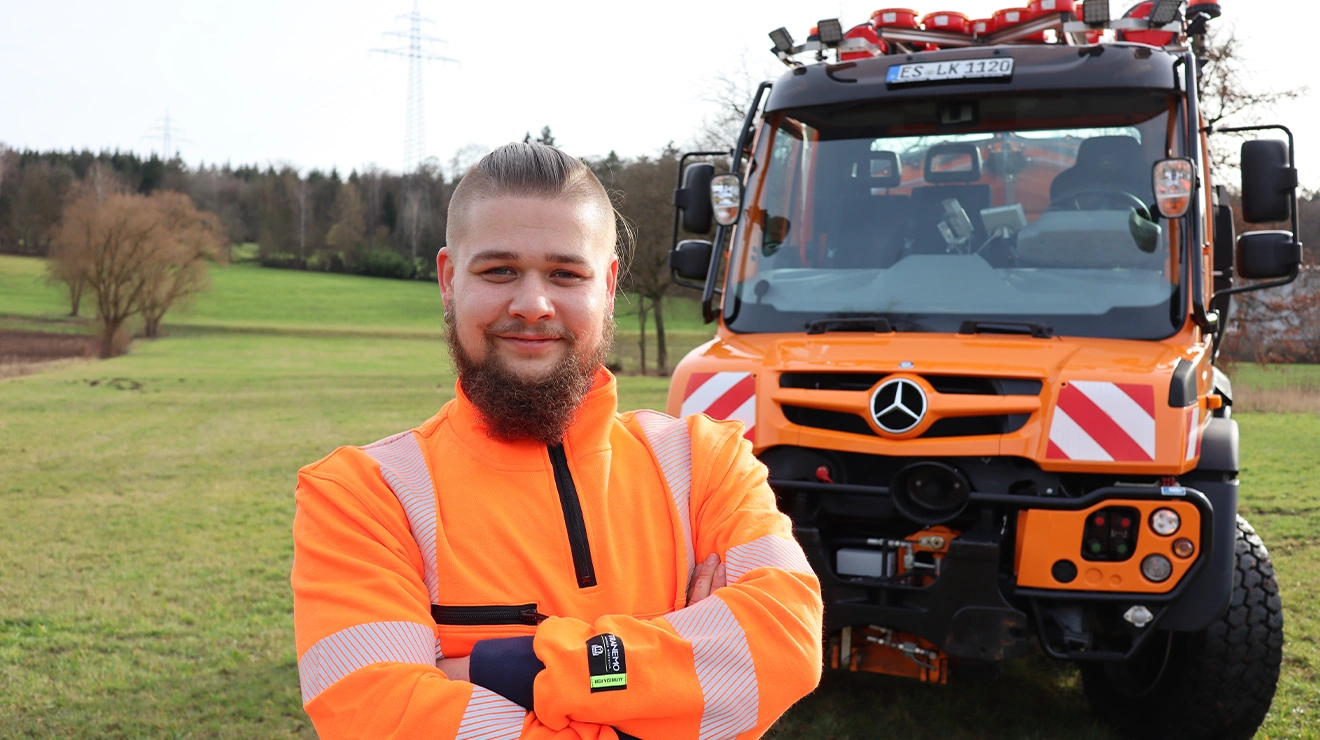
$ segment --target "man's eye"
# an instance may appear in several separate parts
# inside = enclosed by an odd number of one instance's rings
[[[514,275],[514,271],[510,268],[501,266],[502,267],[496,267],[490,268],[484,271],[484,274],[494,276],[509,276]]]
[[[553,273],[553,277],[560,279],[577,280],[582,279],[582,276],[573,272],[562,270]]]

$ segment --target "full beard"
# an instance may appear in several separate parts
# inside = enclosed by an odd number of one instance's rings
[[[549,446],[561,443],[585,397],[591,388],[597,371],[606,361],[613,348],[614,324],[610,316],[604,320],[600,341],[593,347],[582,347],[577,336],[567,329],[540,332],[543,336],[557,337],[568,343],[568,352],[543,376],[527,379],[517,374],[502,361],[496,351],[496,335],[501,332],[517,331],[532,333],[539,330],[521,323],[507,323],[489,327],[485,331],[486,352],[483,359],[475,359],[464,349],[459,339],[453,310],[445,315],[445,337],[463,392],[480,413],[485,430],[490,436],[506,441],[532,440]]]

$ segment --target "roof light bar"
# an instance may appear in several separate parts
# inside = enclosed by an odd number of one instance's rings
[[[1179,15],[1184,0],[1155,0],[1155,3],[1150,13],[1149,20],[1152,26],[1164,26],[1174,21]]]
[[[1088,25],[1102,25],[1108,23],[1111,19],[1110,4],[1109,0],[1086,0],[1083,4],[1083,21]]]
[[[769,35],[774,45],[772,50],[779,55],[787,55],[793,51],[793,40],[791,35],[784,26],[770,32]]]
[[[839,19],[833,18],[818,21],[817,27],[821,44],[827,47],[833,47],[838,45],[844,39],[844,33]]]

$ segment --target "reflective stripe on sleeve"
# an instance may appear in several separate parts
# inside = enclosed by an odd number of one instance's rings
[[[422,556],[424,569],[423,577],[432,604],[439,603],[437,563],[437,498],[431,475],[415,435],[410,431],[391,436],[363,448],[366,453],[380,465],[381,475],[398,499],[405,513],[410,530]],[[434,659],[439,661],[443,656],[438,639],[434,646]]]
[[[643,410],[635,412],[635,417],[641,426],[647,441],[663,474],[679,515],[684,538],[688,580],[689,583],[695,568],[695,563],[689,501],[690,497],[692,460],[690,435],[687,422],[655,411]]]
[[[733,583],[740,580],[749,572],[758,568],[774,568],[807,574],[813,572],[800,546],[797,542],[773,535],[765,535],[753,541],[731,548],[726,553],[726,573],[728,582]]]
[[[731,738],[756,726],[759,707],[759,691],[755,668],[744,631],[726,604],[717,596],[711,596],[694,605],[669,614],[665,618],[682,638],[692,644],[697,677],[702,691],[704,704],[698,740],[720,740]]]
[[[457,730],[454,740],[516,740],[521,734],[526,712],[524,708],[501,696],[480,686],[474,686],[472,693]]]
[[[304,705],[311,701],[324,690],[356,670],[377,663],[403,663],[434,666],[433,650],[434,634],[433,629],[420,623],[398,621],[360,624],[334,633],[321,639],[305,652],[298,662],[299,675]]]

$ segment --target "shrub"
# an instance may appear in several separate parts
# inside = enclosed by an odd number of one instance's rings
[[[357,261],[357,270],[361,275],[399,279],[412,279],[416,274],[416,265],[409,259],[391,250],[381,249],[373,249],[361,255]]]

